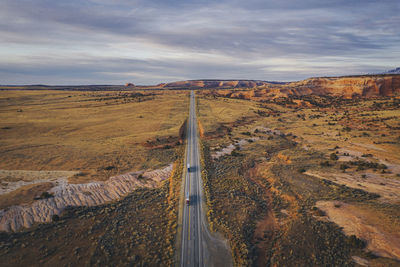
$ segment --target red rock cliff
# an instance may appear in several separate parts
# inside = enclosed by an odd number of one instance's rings
[[[346,97],[360,96],[364,97],[385,96],[392,96],[400,93],[400,75],[388,75],[384,76],[359,76],[349,77],[327,78],[311,78],[303,81],[290,83],[284,86],[286,88],[290,88],[302,95],[304,91],[309,92],[311,91],[314,94],[323,94],[342,95]]]
[[[400,95],[400,75],[371,75],[359,76],[319,78],[312,78],[297,82],[293,82],[280,84],[261,81],[241,80],[201,80],[181,81],[164,84],[161,87],[175,89],[220,89],[217,91],[212,94],[228,96],[235,98],[251,99],[256,98],[286,97],[290,95],[308,95],[310,94],[323,95],[329,94],[337,96],[342,96],[349,98],[358,96],[367,98],[371,97]],[[247,90],[236,90],[242,88]]]

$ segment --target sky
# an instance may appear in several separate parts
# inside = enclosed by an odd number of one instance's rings
[[[136,84],[157,84],[163,82],[192,79],[250,79],[274,81],[293,81],[311,77],[374,73],[400,67],[400,0],[394,0],[250,0],[221,0],[217,1],[203,0],[67,0],[0,0],[0,84],[46,84],[59,85],[96,84],[122,84],[129,82]]]

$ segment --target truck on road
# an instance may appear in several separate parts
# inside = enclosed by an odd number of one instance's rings
[[[186,198],[186,204],[189,205],[190,203],[190,199],[188,195]]]
[[[188,162],[187,167],[187,171],[190,172],[190,164]]]

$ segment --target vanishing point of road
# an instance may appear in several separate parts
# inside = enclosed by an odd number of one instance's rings
[[[189,203],[185,202],[182,213],[182,226],[180,262],[180,266],[232,266],[232,262],[230,249],[226,242],[220,238],[210,233],[208,227],[203,205],[204,201],[203,186],[202,184],[199,147],[196,112],[195,95],[191,90],[190,99],[190,110],[188,122],[186,161],[190,169],[185,171],[184,186],[184,199],[189,198]]]

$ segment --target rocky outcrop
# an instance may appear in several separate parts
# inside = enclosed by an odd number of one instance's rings
[[[103,204],[107,202],[121,198],[137,188],[142,187],[154,188],[159,185],[159,182],[168,178],[172,172],[172,164],[162,169],[146,172],[133,172],[112,177],[108,180],[104,182],[94,182],[83,184],[70,184],[64,183],[52,188],[49,192],[54,195],[54,197],[38,200],[29,205],[13,206],[0,211],[0,231],[15,231],[23,227],[27,228],[31,226],[35,223],[52,222],[52,215],[59,214],[68,206],[93,206]]]
[[[361,97],[366,98],[375,97],[400,95],[400,75],[392,74],[394,75],[372,75],[360,76],[338,77],[332,77],[312,78],[297,82],[283,83],[278,83],[262,81],[240,80],[204,80],[182,81],[164,84],[161,86],[170,89],[218,89],[211,92],[205,92],[205,94],[212,94],[227,97],[245,99],[253,99],[257,100],[283,97],[287,97],[293,95],[297,96],[314,94],[317,95],[325,95],[342,96],[346,98]]]
[[[385,75],[383,76],[358,76],[350,77],[328,78],[312,78],[302,81],[288,84],[283,88],[287,89],[291,88],[293,93],[297,95],[312,94],[324,95],[326,94],[337,95],[347,97],[353,97],[357,96],[361,97],[392,96],[400,93],[400,75]]]

